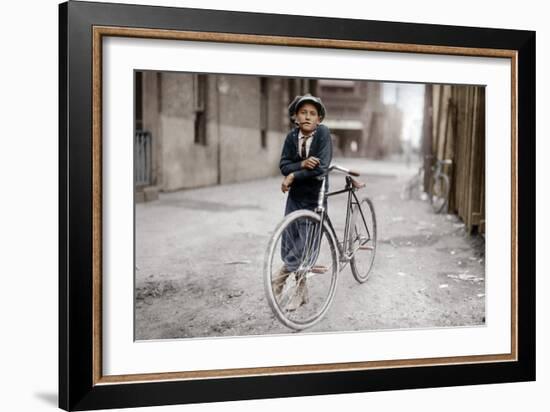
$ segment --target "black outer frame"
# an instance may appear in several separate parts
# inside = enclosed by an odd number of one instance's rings
[[[297,16],[70,1],[59,5],[59,384],[59,406],[66,410],[81,410],[164,405],[185,403],[300,396],[525,381],[535,380],[535,32],[527,31]],[[518,300],[518,361],[436,366],[408,367],[345,372],[315,373],[143,383],[93,385],[92,288],[92,25],[301,37],[512,50],[517,51],[518,191]]]

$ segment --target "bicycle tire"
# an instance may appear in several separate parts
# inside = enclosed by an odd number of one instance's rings
[[[430,199],[431,203],[434,213],[441,213],[448,205],[448,198],[450,185],[448,176],[444,174],[440,174],[434,177]]]
[[[357,282],[361,283],[365,283],[368,279],[372,270],[376,253],[377,239],[377,228],[376,215],[373,203],[369,198],[364,198],[360,201],[359,205],[363,213],[364,221],[356,205],[352,213],[352,217],[350,231],[348,238],[348,242],[350,246],[350,251],[355,250],[354,254],[350,261],[350,267],[353,275]]]
[[[315,241],[311,242],[312,248],[303,247],[301,255],[295,260],[300,261],[298,268],[288,272],[284,271],[282,277],[286,276],[281,287],[280,279],[276,277],[281,275],[280,267],[288,264],[283,259],[283,234],[288,233],[298,227],[307,239],[307,230],[302,230],[307,222],[312,224],[311,231],[319,230],[320,218],[318,214],[308,210],[298,210],[287,215],[277,226],[268,244],[264,261],[264,287],[268,303],[277,319],[286,326],[297,331],[309,328],[321,320],[327,311],[334,297],[339,269],[338,248],[332,232],[326,221],[324,222],[318,247],[314,246]],[[294,310],[288,308],[287,303],[297,296],[298,290],[302,282],[307,285],[308,297],[308,302]],[[314,273],[315,268],[323,267],[326,263],[326,273]]]

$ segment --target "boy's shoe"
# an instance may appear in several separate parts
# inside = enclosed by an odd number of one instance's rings
[[[303,278],[297,282],[299,283],[296,289],[296,292],[286,307],[286,311],[294,311],[303,305],[309,303],[309,295],[305,277]]]
[[[274,295],[277,300],[279,300],[283,289],[285,284],[288,277],[292,272],[288,271],[285,266],[282,266],[280,270],[278,272],[274,280],[272,280],[272,288]]]

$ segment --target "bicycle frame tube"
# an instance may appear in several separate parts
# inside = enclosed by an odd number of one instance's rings
[[[345,189],[333,192],[325,193],[323,193],[323,199],[339,194],[348,193],[344,234],[342,242],[341,243],[336,232],[328,215],[326,215],[324,207],[318,207],[318,211],[321,215],[321,225],[326,218],[327,220],[339,247],[340,259],[347,256],[346,250],[347,251],[349,240],[349,234],[351,227],[351,215],[352,205],[357,205],[361,213],[361,217],[365,223],[365,221],[363,213],[359,205],[359,201],[352,186],[350,177],[346,177],[346,185]],[[325,185],[323,182],[322,189],[324,191]],[[321,198],[321,192],[320,194],[320,200]],[[370,238],[370,233],[368,233],[368,234]]]
[[[320,224],[319,239],[322,234],[322,230],[325,220],[326,220],[331,231],[337,243],[339,250],[340,257],[343,253],[343,249],[340,249],[340,242],[331,220],[327,214],[324,205],[328,197],[334,195],[352,191],[351,187],[346,186],[346,189],[339,191],[326,193],[326,181],[327,177],[325,176],[323,180],[319,194],[317,207],[316,211],[320,216]]]
[[[442,164],[438,159],[436,163],[433,167],[434,173],[433,175],[436,176],[440,175],[442,171]]]
[[[346,217],[344,229],[344,234],[342,248],[344,254],[347,254],[346,253],[348,249],[348,240],[350,228],[351,218],[352,195],[354,195],[353,190],[349,190],[347,198]]]
[[[370,229],[369,231],[369,226],[366,221],[363,211],[359,204],[359,201],[355,194],[356,193],[353,193],[356,203],[358,206],[358,210],[360,211],[361,217],[362,220],[367,232],[369,239],[371,238]]]

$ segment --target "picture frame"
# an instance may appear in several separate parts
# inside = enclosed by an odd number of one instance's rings
[[[59,84],[60,90],[59,205],[59,407],[68,410],[83,410],[329,394],[524,381],[535,380],[535,164],[535,32],[525,31],[250,13],[70,1],[59,6]],[[147,38],[280,46],[504,58],[511,61],[512,106],[510,112],[512,136],[511,177],[512,276],[511,349],[509,354],[355,362],[188,371],[129,375],[104,376],[102,365],[102,249],[102,193],[107,176],[102,173],[102,40],[107,37]]]

